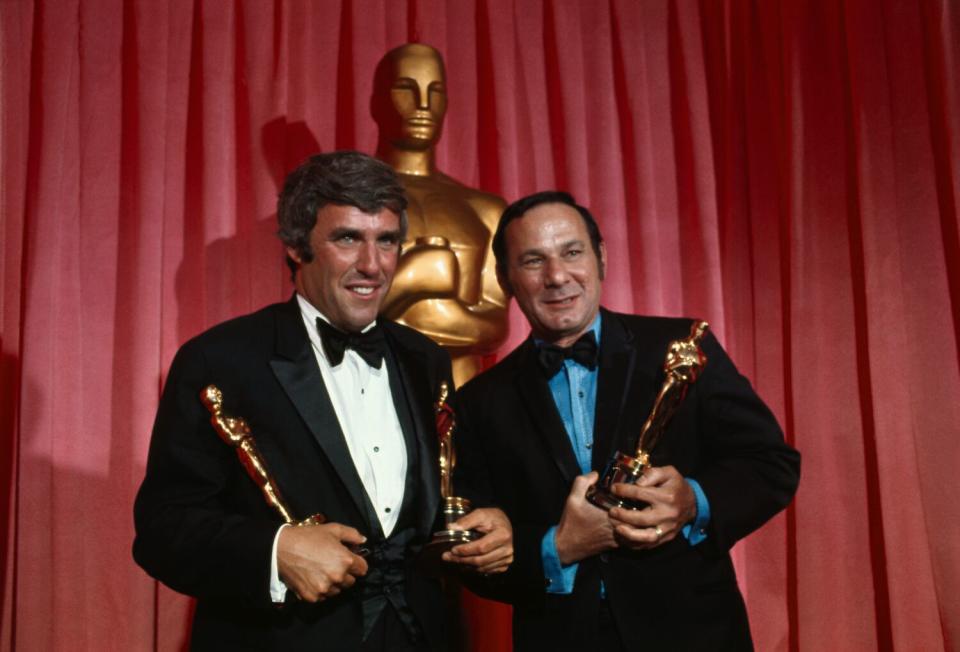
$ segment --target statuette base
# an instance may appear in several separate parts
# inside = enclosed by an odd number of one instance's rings
[[[618,507],[626,509],[639,510],[646,508],[649,503],[626,499],[616,495],[612,491],[612,485],[616,483],[635,484],[649,467],[649,456],[645,453],[638,456],[629,455],[618,451],[609,462],[597,483],[587,489],[586,498],[591,504],[608,511],[614,507]]]
[[[430,542],[423,548],[419,560],[420,567],[427,573],[434,576],[449,572],[451,565],[442,560],[443,553],[458,545],[479,539],[483,535],[475,530],[458,530],[451,527],[453,523],[467,514],[471,509],[470,501],[460,497],[452,496],[443,498],[443,511],[445,528],[434,533]]]

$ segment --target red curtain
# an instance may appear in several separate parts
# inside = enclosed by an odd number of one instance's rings
[[[611,262],[604,303],[615,310],[706,317],[785,426],[788,439],[804,453],[802,484],[793,507],[734,549],[758,650],[934,650],[960,647],[960,525],[956,469],[960,459],[960,300],[960,10],[950,0],[668,1],[433,0],[239,1],[6,0],[0,3],[0,173],[0,303],[2,310],[0,377],[1,650],[171,650],[184,646],[190,603],[150,580],[130,559],[132,499],[143,473],[149,431],[165,370],[180,342],[219,321],[286,297],[291,290],[274,230],[275,199],[282,176],[311,151],[350,147],[372,153],[377,137],[369,106],[375,64],[389,48],[411,40],[438,47],[446,59],[450,107],[439,151],[440,168],[464,182],[512,199],[551,186],[568,189],[599,216]],[[477,649],[507,649],[505,613],[472,608]],[[508,348],[526,336],[525,324],[514,308]]]

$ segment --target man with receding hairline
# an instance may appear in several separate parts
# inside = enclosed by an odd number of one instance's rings
[[[689,336],[692,320],[617,314],[600,306],[607,256],[599,228],[589,211],[566,193],[551,191],[525,197],[506,208],[493,241],[500,284],[516,301],[531,326],[531,336],[502,361],[464,386],[457,395],[460,492],[477,504],[502,506],[513,524],[516,561],[502,579],[476,585],[478,592],[513,604],[515,650],[750,650],[752,646],[747,616],[728,551],[732,545],[784,508],[793,496],[799,477],[799,454],[785,443],[777,422],[711,334],[702,341],[707,364],[652,453],[652,465],[636,485],[614,484],[618,496],[650,504],[645,510],[600,509],[586,500],[585,493],[616,450],[633,453],[641,425],[650,411],[663,380],[662,366],[669,343]]]

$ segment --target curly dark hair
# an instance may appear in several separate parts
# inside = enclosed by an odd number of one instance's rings
[[[400,218],[401,242],[405,237],[407,229],[406,200],[405,191],[394,170],[386,163],[360,152],[346,150],[313,155],[288,175],[278,199],[277,215],[279,226],[277,234],[285,246],[295,249],[304,262],[312,262],[314,254],[310,246],[310,233],[316,223],[318,211],[328,204],[353,206],[368,214],[373,214],[385,208],[398,214]],[[287,263],[295,274],[297,265],[288,255]]]
[[[601,257],[600,246],[603,240],[598,224],[588,209],[578,204],[568,192],[550,190],[536,193],[519,199],[508,206],[502,215],[492,241],[492,247],[496,262],[497,271],[502,279],[507,279],[507,258],[505,234],[506,228],[510,222],[522,217],[526,212],[539,205],[550,203],[556,203],[568,205],[577,210],[583,220],[589,236],[592,248],[599,261]]]

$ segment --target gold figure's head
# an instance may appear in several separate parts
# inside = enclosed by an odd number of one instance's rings
[[[227,416],[223,412],[223,398],[222,391],[215,385],[210,384],[201,391],[201,400],[211,415],[211,423],[217,432],[224,441],[235,446],[240,445],[250,434],[250,428],[244,419]]]
[[[205,387],[201,393],[201,400],[213,417],[217,417],[221,415],[222,409],[222,392],[217,386],[212,384]]]
[[[685,383],[692,383],[696,380],[706,363],[706,358],[699,346],[702,339],[709,327],[706,321],[697,321],[692,325],[690,337],[672,342],[669,347],[664,366],[664,370],[678,381]]]
[[[449,386],[446,380],[440,382],[439,388],[439,392],[437,401],[436,406],[437,412],[441,409],[446,402],[449,395]]]
[[[446,82],[444,64],[439,52],[431,46],[415,43],[401,45],[387,53],[378,66],[375,77],[371,109],[374,118],[380,128],[380,139],[396,149],[421,151],[431,149],[439,139],[447,105]]]

